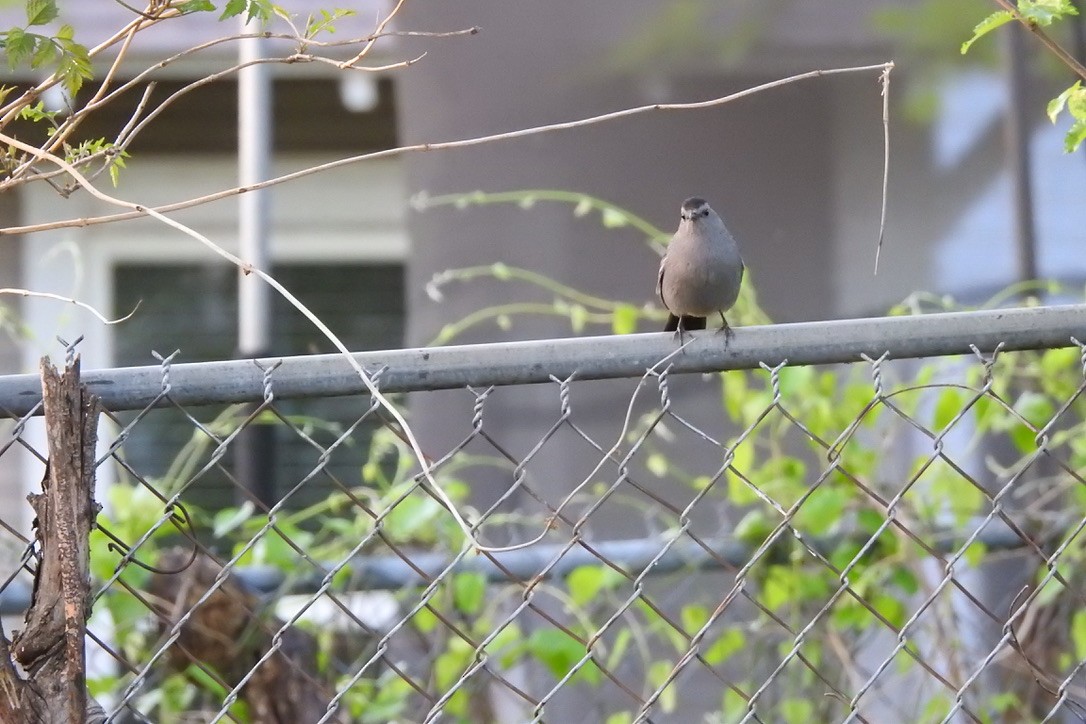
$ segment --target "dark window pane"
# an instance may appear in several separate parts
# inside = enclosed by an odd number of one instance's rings
[[[180,348],[179,363],[234,358],[237,345],[237,271],[227,266],[122,264],[114,272],[116,309],[130,310],[141,301],[134,319],[115,327],[115,362],[121,366],[155,364],[152,349],[165,356]],[[304,264],[276,267],[275,277],[333,329],[352,351],[401,347],[404,316],[403,269],[399,264]],[[275,407],[290,425],[274,424],[274,488],[276,499],[291,490],[318,464],[321,452],[290,427],[301,429],[323,448],[328,446],[366,411],[369,401],[366,397],[276,401]],[[123,449],[129,464],[142,476],[160,479],[157,488],[178,482],[161,479],[194,437],[204,446],[198,464],[204,465],[216,445],[175,409],[152,412],[137,425]],[[333,476],[347,486],[358,486],[372,427],[368,420],[334,453],[326,470],[305,483],[287,502],[294,509],[324,498],[336,485]],[[273,293],[273,327],[271,356],[334,352],[334,347],[305,317],[277,294]],[[183,499],[210,510],[236,503],[237,486],[229,477],[234,468],[232,448],[219,466],[214,467],[187,489]],[[226,410],[223,405],[188,409],[190,414],[206,426]],[[134,412],[121,418],[127,422],[135,417]]]

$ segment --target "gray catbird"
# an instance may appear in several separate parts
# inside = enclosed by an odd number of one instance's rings
[[[680,226],[669,243],[659,269],[657,293],[663,304],[671,312],[664,330],[681,332],[706,328],[706,317],[719,313],[726,336],[732,334],[724,314],[736,303],[744,272],[744,267],[737,244],[719,216],[703,198],[693,197],[682,202]]]

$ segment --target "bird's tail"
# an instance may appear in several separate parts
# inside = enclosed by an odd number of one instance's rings
[[[694,316],[682,316],[682,326],[684,331],[701,330],[706,329],[706,318]],[[680,318],[670,313],[664,329],[665,332],[672,332],[677,331]]]

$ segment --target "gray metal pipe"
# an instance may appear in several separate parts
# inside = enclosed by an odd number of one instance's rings
[[[452,560],[448,553],[404,550],[413,565],[409,565],[398,555],[359,556],[350,563],[351,575],[346,587],[354,591],[399,590],[426,586],[449,566]],[[663,538],[604,541],[585,541],[584,545],[574,545],[540,578],[547,579],[564,579],[576,568],[587,565],[604,565],[605,559],[637,577],[667,544]],[[491,583],[527,581],[537,576],[566,548],[565,544],[538,544],[525,549],[464,557],[453,568],[452,573],[479,572]],[[749,559],[755,548],[739,540],[718,538],[705,541],[713,554],[691,539],[685,537],[675,542],[651,569],[653,576],[687,570],[721,570],[729,566],[737,570]],[[266,595],[281,593],[287,576],[282,569],[269,566],[239,567],[234,571],[238,580],[255,592]],[[998,520],[988,524],[978,539],[991,551],[1020,549],[1026,544],[1015,532]],[[0,592],[0,615],[20,615],[31,603],[31,584],[18,578]],[[944,553],[958,550],[967,534],[945,532],[930,539],[935,550]],[[291,582],[289,593],[313,593],[321,587],[323,575],[315,573]],[[841,540],[811,540],[807,543],[824,554],[838,547]],[[419,576],[420,569],[429,579]],[[795,540],[787,537],[784,543]]]
[[[756,368],[761,363],[799,365],[858,362],[862,352],[874,358],[886,353],[893,359],[971,354],[970,344],[987,353],[1001,343],[1006,350],[1043,349],[1073,346],[1072,337],[1086,341],[1086,304],[880,318],[842,320],[737,328],[730,342],[714,331],[692,333],[693,341],[678,355],[676,339],[668,333],[573,338],[355,353],[354,358],[372,374],[381,371],[378,382],[383,392],[395,392],[539,383],[575,376],[578,380],[637,377],[669,356],[673,374]],[[264,398],[263,370],[250,360],[173,364],[169,368],[169,396],[177,404],[190,405],[255,401]],[[271,377],[271,389],[277,398],[350,395],[365,392],[362,383],[341,355],[335,354],[260,360],[263,369],[282,361]],[[162,366],[83,371],[83,380],[110,411],[131,410],[168,403],[157,399],[164,387]],[[23,416],[35,407],[41,398],[39,377],[32,374],[0,377],[0,415]]]
[[[269,64],[256,63],[242,68],[238,73],[238,180],[241,187],[256,184],[270,177],[270,159],[272,148],[272,89]],[[241,356],[268,355],[271,339],[271,289],[267,283],[255,275],[238,272],[238,349]],[[263,189],[239,195],[239,257],[257,269],[270,272],[269,234],[269,190]],[[265,39],[256,35],[239,40],[239,64],[253,63],[264,57]],[[242,14],[242,33],[253,34],[263,31],[259,19],[247,22]]]

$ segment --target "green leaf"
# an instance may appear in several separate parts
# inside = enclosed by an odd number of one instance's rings
[[[583,332],[588,320],[588,311],[583,305],[577,304],[572,304],[569,308],[569,314],[572,331],[577,334]]]
[[[729,475],[727,478],[728,500],[734,505],[740,506],[749,505],[760,500],[756,493],[750,487],[747,482],[735,475]]]
[[[842,629],[863,630],[871,624],[874,620],[868,611],[856,601],[848,598],[844,598],[832,609],[832,621],[835,628]]]
[[[773,527],[765,513],[759,509],[754,509],[747,512],[736,526],[733,532],[733,537],[752,546],[758,546],[762,544],[772,531]]]
[[[56,116],[57,112],[44,111],[44,102],[40,101],[32,105],[24,106],[19,113],[19,117],[25,120],[29,120],[34,122],[38,122],[44,120],[50,120]]]
[[[465,572],[454,576],[453,583],[454,603],[461,612],[470,615],[477,614],[481,609],[486,599],[487,581],[483,574],[476,572]]]
[[[7,55],[9,68],[13,70],[25,59],[33,53],[35,48],[37,35],[25,32],[19,28],[12,28],[5,35],[3,39],[3,48]]]
[[[980,565],[987,554],[987,546],[983,543],[979,541],[975,541],[963,552],[963,558],[970,566],[975,567]]]
[[[993,13],[980,22],[974,29],[972,37],[963,43],[960,50],[963,55],[967,53],[972,44],[988,33],[1005,24],[1012,21],[1014,17],[1012,13],[1008,11],[998,11]]]
[[[736,653],[742,650],[746,644],[745,636],[742,630],[737,628],[729,628],[705,650],[703,656],[710,665],[715,665],[723,663]]]
[[[746,396],[748,388],[746,371],[742,370],[724,371],[721,376],[722,384],[722,394],[724,408],[732,422],[740,421],[742,410],[742,401]]]
[[[762,598],[764,604],[770,611],[777,611],[784,605],[792,600],[797,594],[795,576],[791,570],[778,565],[770,566],[769,572],[763,585]]]
[[[212,11],[216,9],[215,5],[209,0],[187,0],[178,6],[178,10],[183,14]]]
[[[1086,120],[1080,120],[1075,122],[1065,136],[1064,143],[1064,148],[1066,153],[1071,153],[1076,151],[1086,139]]]
[[[811,390],[815,383],[815,373],[812,367],[786,367],[780,371],[779,377],[781,394],[783,398],[808,398]]]
[[[112,183],[114,187],[117,187],[119,180],[120,170],[126,168],[126,163],[125,159],[130,155],[126,152],[122,151],[112,158],[109,168],[109,172]]]
[[[251,501],[247,501],[240,506],[222,509],[215,514],[213,521],[213,534],[215,538],[220,538],[232,532],[246,521],[252,518],[256,507]]]
[[[665,682],[672,673],[673,666],[668,660],[653,661],[648,668],[647,677],[651,685],[658,688]],[[674,712],[677,702],[677,692],[673,679],[660,693],[658,701],[661,710],[665,713]]]
[[[528,641],[528,650],[538,660],[545,665],[555,678],[562,678],[586,655],[586,649],[583,645],[562,631],[554,629],[540,629],[533,632]],[[590,683],[597,683],[601,675],[599,669],[591,662],[587,662],[578,672],[574,679],[581,677]]]
[[[452,638],[449,648],[435,659],[433,665],[433,674],[437,687],[444,691],[450,688],[461,676],[467,667],[471,656],[470,649],[465,651],[463,647],[452,644],[463,643],[460,638]]]
[[[30,63],[32,68],[38,68],[49,65],[55,62],[60,52],[56,44],[47,41],[38,43]]]
[[[1016,402],[1013,409],[1029,422],[1032,428],[1041,429],[1049,422],[1055,410],[1052,401],[1041,393],[1029,391],[1023,393]],[[1012,439],[1020,451],[1025,452],[1034,450],[1036,433],[1033,429],[1019,423],[1013,426],[1010,434]]]
[[[864,508],[857,513],[857,522],[861,529],[867,533],[872,534],[882,526],[886,519],[885,513],[869,508]]]
[[[813,491],[803,504],[794,519],[797,528],[817,536],[825,535],[839,523],[850,497],[849,493],[845,489],[828,487],[824,485]]]
[[[78,92],[84,81],[93,78],[93,70],[87,48],[80,44],[70,40],[64,40],[59,42],[63,51],[56,73],[61,79],[64,88],[70,97],[74,97]]]
[[[659,453],[653,453],[646,459],[646,466],[650,473],[659,478],[663,478],[668,474],[670,467],[667,458],[663,455]]]
[[[612,330],[614,334],[619,335],[630,334],[636,331],[639,318],[639,312],[637,308],[632,305],[619,303],[615,308],[612,314]]]
[[[435,630],[439,622],[438,618],[429,608],[424,606],[415,613],[411,620],[417,630],[424,634],[429,633]]]
[[[607,207],[602,210],[602,222],[605,228],[620,228],[628,225],[628,218],[625,213],[617,209]]]
[[[680,614],[683,629],[689,634],[692,635],[701,629],[709,621],[709,611],[705,606],[696,604],[689,604],[682,608]]]
[[[355,15],[355,11],[348,9],[338,8],[331,12],[324,9],[320,9],[320,17],[316,18],[311,15],[308,21],[305,33],[305,37],[312,38],[323,32],[334,34],[336,29],[333,23],[342,18]]]
[[[961,410],[964,403],[962,391],[956,388],[946,388],[940,394],[935,405],[933,420],[933,431],[943,431]]]
[[[431,541],[435,539],[435,519],[443,509],[437,501],[425,495],[412,495],[400,501],[387,514],[382,524],[386,532],[393,540],[400,541],[410,540]]]
[[[1063,348],[1061,349],[1051,349],[1044,352],[1041,357],[1040,366],[1044,377],[1055,377],[1072,370],[1077,376],[1080,370],[1080,351],[1076,348]]]
[[[59,12],[55,0],[27,0],[26,5],[26,13],[28,24],[30,26],[47,24],[56,18]]]
[[[1086,88],[1082,87],[1081,81],[1077,81],[1050,102],[1047,107],[1047,113],[1051,121],[1055,123],[1059,114],[1066,108],[1074,120],[1064,139],[1065,151],[1069,153],[1076,151],[1086,138]]]
[[[1046,27],[1068,15],[1078,15],[1077,10],[1069,0],[1018,0],[1018,10],[1028,21],[1039,26]]]
[[[1086,608],[1081,608],[1075,612],[1072,618],[1070,635],[1074,646],[1075,657],[1080,661],[1086,659]]]
[[[1073,84],[1048,103],[1046,111],[1049,118],[1052,123],[1056,122],[1058,116],[1066,106],[1070,96],[1082,90],[1081,81],[1080,79]]]
[[[613,589],[626,579],[621,574],[609,567],[601,565],[584,565],[573,569],[567,577],[567,584],[572,601],[579,606],[584,606],[595,601],[600,591]]]
[[[501,629],[485,647],[485,652],[491,656],[497,656],[503,667],[510,668],[518,662],[524,651],[522,631],[519,626],[514,622]]]
[[[246,10],[247,0],[228,0],[219,19],[220,21],[228,18],[235,17],[239,15]]]
[[[904,566],[897,566],[890,575],[890,580],[900,588],[906,595],[914,595],[919,589],[919,581],[913,572]]]
[[[906,611],[905,607],[897,597],[883,594],[879,594],[869,599],[873,608],[895,627],[900,628],[906,618]]]
[[[778,710],[784,722],[791,724],[804,724],[811,721],[815,718],[813,705],[807,700],[802,698],[788,698],[781,701],[779,705]]]

